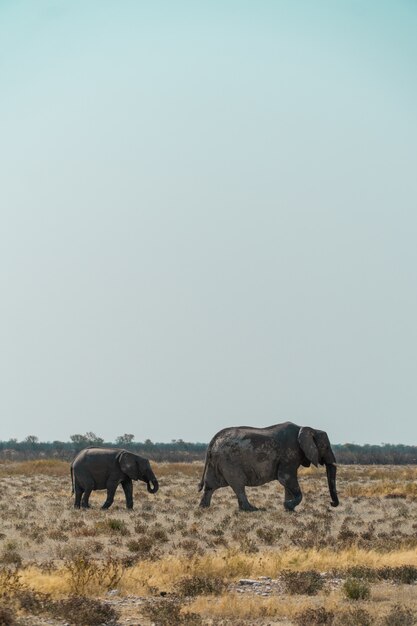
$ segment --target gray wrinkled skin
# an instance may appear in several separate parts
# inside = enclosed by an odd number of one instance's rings
[[[297,478],[297,472],[300,465],[307,467],[312,463],[316,466],[325,464],[332,506],[339,506],[336,488],[336,461],[326,432],[307,427],[301,427],[289,422],[264,428],[234,427],[223,429],[214,436],[208,447],[205,466],[199,488],[204,490],[200,506],[209,508],[214,491],[221,487],[230,486],[236,495],[240,509],[246,511],[258,510],[249,503],[245,491],[245,486],[258,486],[277,479],[285,489],[284,508],[292,512],[302,499],[302,495]]]
[[[127,509],[133,509],[133,480],[139,480],[146,482],[148,491],[155,494],[158,490],[158,482],[152,470],[148,460],[136,454],[122,449],[104,448],[86,448],[79,453],[71,464],[71,478],[75,500],[74,504],[75,508],[89,508],[89,498],[92,491],[107,489],[107,499],[101,508],[106,509],[110,507],[113,502],[116,489],[120,483],[125,493]]]

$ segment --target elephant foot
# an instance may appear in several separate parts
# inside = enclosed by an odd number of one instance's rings
[[[241,511],[248,512],[252,512],[259,511],[259,509],[252,505],[248,504],[246,505],[240,505],[239,508]]]
[[[290,512],[294,511],[295,507],[299,505],[301,503],[302,499],[302,495],[301,494],[292,499],[284,501],[284,509]]]

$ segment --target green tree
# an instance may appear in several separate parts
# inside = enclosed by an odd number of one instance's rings
[[[24,443],[31,445],[34,445],[38,443],[39,441],[38,437],[34,435],[29,435],[24,439]]]
[[[124,445],[132,443],[134,440],[134,435],[125,433],[126,434],[116,437],[116,444],[120,445]]]

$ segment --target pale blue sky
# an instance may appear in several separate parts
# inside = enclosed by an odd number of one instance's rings
[[[308,1],[210,2],[83,0],[0,0],[0,382],[0,439],[36,434],[43,439],[68,439],[70,434],[91,430],[108,439],[129,431],[138,439],[207,441],[221,427],[238,424],[267,425],[288,419],[327,430],[332,441],[417,443],[417,173],[417,5],[413,2]]]

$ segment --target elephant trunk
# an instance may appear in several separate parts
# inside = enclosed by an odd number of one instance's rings
[[[154,478],[148,481],[147,484],[147,488],[148,492],[154,494],[158,491],[159,487],[159,485],[157,480],[154,476]]]
[[[339,505],[339,501],[336,489],[336,463],[326,463],[326,470],[329,490],[331,498],[331,506],[336,507]]]

